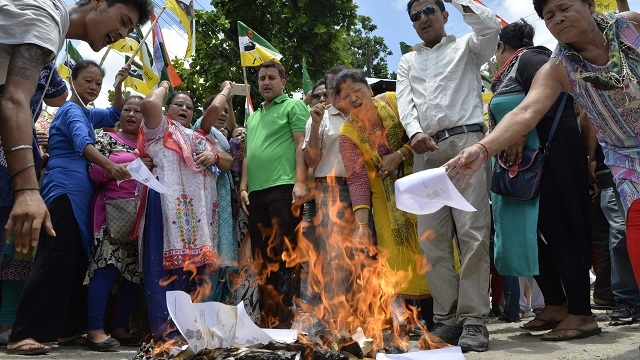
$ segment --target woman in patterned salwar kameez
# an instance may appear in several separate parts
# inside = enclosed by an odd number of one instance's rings
[[[153,173],[168,190],[162,194],[150,189],[141,190],[141,201],[146,205],[144,213],[140,215],[139,233],[144,277],[144,285],[149,317],[149,324],[157,343],[175,338],[178,334],[170,320],[166,302],[166,292],[174,290],[189,292],[195,290],[197,276],[207,271],[215,271],[218,261],[216,252],[217,240],[217,226],[216,179],[220,169],[227,170],[231,168],[232,157],[220,149],[213,138],[204,136],[190,129],[194,106],[191,94],[184,92],[175,92],[166,100],[166,116],[162,111],[163,98],[168,94],[169,83],[165,81],[142,101],[143,124],[138,139],[138,149],[142,156],[152,157],[154,165]]]

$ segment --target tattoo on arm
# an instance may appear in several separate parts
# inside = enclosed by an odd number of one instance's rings
[[[29,82],[35,85],[38,82],[41,70],[48,62],[52,60],[53,52],[50,50],[34,44],[22,44],[14,47],[13,53],[11,57],[10,64],[7,73],[8,77],[13,76]]]

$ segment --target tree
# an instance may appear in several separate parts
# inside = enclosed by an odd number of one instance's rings
[[[348,37],[346,43],[346,49],[350,54],[350,66],[357,69],[363,69],[368,77],[383,78],[389,78],[391,74],[389,72],[386,57],[393,54],[385,43],[383,38],[379,36],[374,36],[373,33],[377,28],[370,17],[362,15],[358,15],[358,25],[352,29],[352,31]]]
[[[210,0],[214,9],[210,11],[196,10],[196,35],[197,43],[195,55],[190,60],[173,59],[173,63],[184,82],[178,89],[194,92],[199,105],[209,96],[219,92],[219,84],[226,79],[236,82],[243,82],[242,70],[240,66],[237,29],[237,20],[242,21],[272,44],[283,56],[281,61],[288,73],[287,91],[294,91],[302,87],[302,74],[301,63],[302,57],[306,57],[309,74],[313,81],[321,78],[326,70],[338,64],[350,64],[352,54],[346,51],[347,47],[345,39],[356,24],[357,16],[356,11],[357,7],[352,0],[327,0],[323,1],[299,0],[260,0],[251,2],[226,0]],[[257,68],[247,68],[248,81],[252,88],[253,104],[260,104],[261,98],[257,89]],[[244,97],[235,97],[234,109],[243,109]]]

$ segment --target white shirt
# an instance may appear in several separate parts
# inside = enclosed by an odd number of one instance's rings
[[[396,87],[400,119],[410,139],[418,131],[432,136],[438,131],[456,126],[483,123],[480,69],[495,53],[501,26],[499,21],[491,10],[472,0],[452,0],[452,5],[462,12],[463,5],[471,8],[476,14],[463,13],[463,19],[474,31],[458,39],[453,35],[445,36],[441,42],[432,48],[428,48],[422,43],[413,47],[413,51],[402,56],[398,69]]]
[[[319,135],[321,159],[314,171],[314,177],[325,177],[329,176],[346,177],[346,173],[339,149],[339,132],[340,128],[347,118],[336,108],[332,105],[325,113],[319,127]],[[307,120],[306,128],[306,132],[303,146],[304,150],[310,137],[312,119]]]
[[[11,45],[24,44],[35,44],[52,51],[51,57],[47,62],[54,60],[58,52],[62,49],[70,21],[67,6],[64,0],[0,0],[0,38],[0,85],[5,83],[8,65],[12,50]]]

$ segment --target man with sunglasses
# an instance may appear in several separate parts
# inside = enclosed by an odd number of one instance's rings
[[[483,138],[485,129],[482,107],[480,69],[494,54],[500,30],[500,23],[492,11],[473,0],[448,0],[463,16],[464,20],[474,31],[459,38],[446,34],[445,28],[449,15],[442,0],[410,0],[407,5],[410,20],[422,43],[413,46],[413,51],[403,56],[398,67],[397,94],[400,117],[414,150],[414,172],[440,167],[460,151]],[[462,194],[478,211],[466,212],[446,206],[433,214],[418,216],[418,232],[421,237],[426,233],[433,235],[433,239],[420,242],[425,256],[432,269],[425,274],[434,299],[434,330],[425,336],[430,339],[435,336],[450,344],[457,344],[465,351],[487,351],[490,336],[485,326],[489,311],[489,235],[490,225],[488,173],[487,165],[472,179],[466,189],[458,188]],[[458,240],[461,265],[459,281],[452,265],[451,239],[455,236]]]

